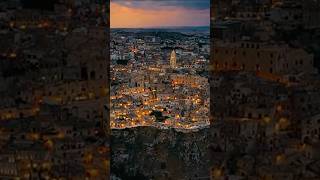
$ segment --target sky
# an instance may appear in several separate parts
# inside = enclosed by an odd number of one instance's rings
[[[139,28],[162,27],[190,26],[209,26],[210,22],[210,0],[111,0],[110,5],[110,18],[111,28]]]

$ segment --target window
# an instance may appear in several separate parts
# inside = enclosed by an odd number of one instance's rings
[[[88,76],[87,69],[86,67],[82,67],[81,70],[81,79],[84,80],[88,80]]]
[[[245,70],[245,64],[242,64],[242,70]]]
[[[258,64],[256,64],[256,70],[259,71],[260,69],[260,65]]]
[[[90,74],[90,76],[91,80],[95,80],[96,76],[96,75],[95,71],[91,71]]]

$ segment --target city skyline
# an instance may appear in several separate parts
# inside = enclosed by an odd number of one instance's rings
[[[204,26],[210,26],[210,0],[202,0],[198,1],[192,0],[187,1],[173,0],[163,1],[145,0],[141,1],[131,0],[132,1],[124,0],[112,0],[110,3],[111,28],[148,28],[171,27],[181,27]]]

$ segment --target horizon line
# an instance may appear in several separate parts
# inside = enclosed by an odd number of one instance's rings
[[[193,28],[202,27],[206,27],[210,28],[210,25],[205,25],[201,26],[158,26],[142,27],[110,27],[110,29],[152,29],[159,28],[157,29],[166,28]]]

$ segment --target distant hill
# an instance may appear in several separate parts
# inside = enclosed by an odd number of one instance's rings
[[[115,31],[116,31],[124,36],[129,36],[134,34],[139,38],[143,39],[146,36],[153,36],[160,37],[162,39],[184,39],[190,36],[191,35],[184,34],[179,32],[175,32],[157,31],[137,31],[117,29],[118,30],[112,29]]]
[[[138,32],[136,33],[139,38],[142,38],[146,36],[153,36],[160,37],[162,39],[181,39],[189,37],[190,36],[179,32],[171,32],[167,31],[169,32],[161,31],[153,31],[147,32],[147,31],[145,32]]]
[[[184,27],[162,27],[144,28],[112,28],[111,30],[119,31],[134,32],[170,32],[174,32],[186,34],[201,33],[209,33],[210,31],[210,27],[208,26],[202,26],[190,27],[186,27],[182,26]]]

